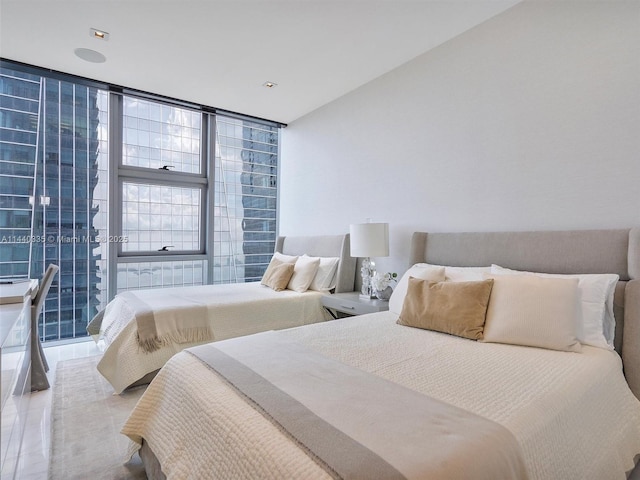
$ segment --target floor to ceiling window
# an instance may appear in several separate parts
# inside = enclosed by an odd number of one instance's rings
[[[240,120],[219,115],[216,119],[216,156],[214,164],[214,227],[213,231],[214,283],[231,283],[245,280],[252,281],[260,280],[268,264],[275,246],[277,211],[278,127]]]
[[[206,240],[207,156],[203,149],[203,114],[197,110],[164,104],[131,96],[118,96],[113,98],[112,106],[123,113],[122,139],[119,143],[122,152],[117,155],[118,182],[117,193],[122,209],[116,223],[118,268],[117,291],[133,289],[204,284],[208,282]]]
[[[118,292],[133,289],[260,280],[273,251],[277,232],[277,196],[279,124],[218,113],[213,109],[160,99],[58,74],[51,75],[34,68],[3,61],[0,67],[0,278],[41,277],[49,262],[61,266],[50,292],[40,322],[39,334],[44,341],[86,336],[86,324]]]
[[[0,74],[0,217],[0,277],[41,277],[48,263],[56,263],[60,269],[44,305],[39,332],[43,340],[66,338],[86,335],[86,324],[107,299],[106,285],[103,281],[106,268],[100,245],[99,226],[107,209],[106,189],[98,187],[98,182],[107,182],[106,159],[107,141],[106,92],[95,88],[28,73],[16,69],[2,68]]]

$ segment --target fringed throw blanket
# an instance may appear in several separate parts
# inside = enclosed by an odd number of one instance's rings
[[[223,377],[259,411],[287,434],[333,478],[356,479],[421,479],[443,480],[454,478],[495,479],[527,479],[527,474],[518,443],[508,430],[495,422],[314,352],[297,343],[286,340],[277,332],[270,332],[192,348],[187,350]]]
[[[206,304],[184,297],[174,295],[169,297],[155,296],[152,304],[147,303],[133,292],[120,293],[121,299],[129,304],[134,312],[137,326],[137,341],[142,350],[146,352],[152,352],[170,343],[179,343],[206,342],[214,340],[207,313],[208,312]]]

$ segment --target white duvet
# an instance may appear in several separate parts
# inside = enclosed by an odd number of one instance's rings
[[[634,457],[640,453],[640,403],[633,395],[624,380],[620,357],[614,352],[587,346],[579,354],[526,347],[476,342],[443,334],[396,325],[396,315],[384,312],[282,331],[286,337],[320,353],[498,422],[512,432],[520,444],[530,479],[622,479],[633,467]],[[210,369],[189,353],[181,353],[170,360],[147,390],[123,428],[123,432],[138,443],[143,437],[158,458],[168,479],[199,478],[328,478],[327,474],[284,434],[247,403]]]
[[[294,327],[326,320],[331,318],[320,302],[323,293],[312,291],[301,293],[289,290],[278,292],[257,283],[227,284],[143,290],[132,292],[149,305],[154,306],[154,300],[162,299],[164,305],[170,297],[189,299],[206,304],[209,320],[215,341],[265,331]],[[106,346],[104,353],[97,370],[112,384],[117,394],[148,374],[161,368],[171,357],[185,348],[202,343],[170,343],[153,352],[143,351],[137,343],[135,313],[130,305],[119,296],[106,306],[98,341]]]

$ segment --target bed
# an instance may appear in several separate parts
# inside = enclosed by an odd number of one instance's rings
[[[132,440],[132,452],[139,450],[150,478],[439,478],[626,479],[640,457],[640,325],[640,229],[555,232],[414,233],[408,264],[447,265],[447,281],[462,267],[492,268],[492,264],[515,270],[556,274],[607,274],[619,277],[610,306],[615,315],[615,334],[609,340],[616,350],[583,344],[570,351],[497,342],[479,342],[431,330],[399,325],[393,296],[389,311],[245,337],[196,347],[174,356],[150,385],[121,431]],[[577,289],[578,279],[541,280],[535,274],[481,274],[479,283],[493,281],[493,296],[499,284],[536,282]],[[587,304],[573,301],[575,312]],[[449,282],[433,281],[425,285],[443,285]],[[405,316],[407,292],[401,317]]]
[[[105,351],[97,369],[112,385],[117,394],[129,387],[148,383],[169,359],[183,349],[204,343],[270,330],[288,328],[327,320],[332,318],[322,306],[321,298],[328,291],[307,290],[303,292],[288,290],[276,291],[258,282],[227,284],[141,290],[120,294],[89,324],[88,331]],[[325,259],[336,259],[331,287],[336,292],[353,291],[356,261],[349,254],[349,234],[316,236],[282,236],[277,239],[275,252],[294,257],[303,255]],[[146,325],[139,320],[151,316],[152,335],[153,343],[144,344],[141,329]],[[158,340],[160,328],[163,324],[176,326]]]

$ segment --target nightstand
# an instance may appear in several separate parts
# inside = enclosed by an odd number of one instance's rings
[[[385,300],[371,299],[362,299],[359,292],[348,292],[344,293],[328,294],[323,296],[321,300],[323,307],[329,311],[334,318],[338,318],[340,313],[345,314],[349,316],[366,314],[387,311],[389,307],[389,302]]]

